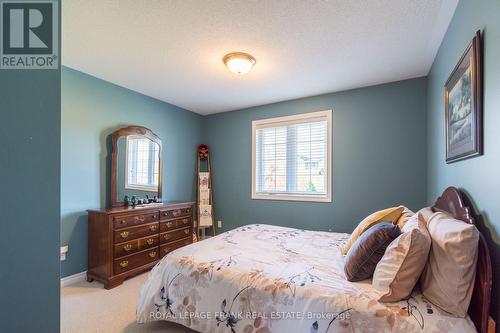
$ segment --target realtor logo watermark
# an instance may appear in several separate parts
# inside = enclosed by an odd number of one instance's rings
[[[58,14],[58,4],[56,0],[48,1],[5,1],[0,1],[0,39],[0,69],[57,69],[59,65],[58,52],[58,39],[59,35]]]

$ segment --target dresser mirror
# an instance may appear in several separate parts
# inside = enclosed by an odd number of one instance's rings
[[[144,127],[138,126],[130,126],[116,131],[112,134],[111,192],[111,198],[110,203],[112,207],[131,206],[146,206],[161,202],[162,192],[162,144],[160,138],[150,130]]]

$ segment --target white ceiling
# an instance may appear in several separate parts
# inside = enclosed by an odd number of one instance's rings
[[[209,114],[302,97],[422,76],[427,74],[459,0],[182,0],[63,0],[62,43],[64,65],[201,114]],[[222,56],[233,51],[243,51],[251,54],[258,60],[253,70],[248,75],[238,76],[228,71],[222,63]]]

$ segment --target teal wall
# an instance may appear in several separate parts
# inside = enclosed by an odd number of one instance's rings
[[[66,276],[81,272],[87,269],[87,209],[106,207],[109,199],[109,185],[110,171],[108,155],[110,134],[122,126],[137,125],[148,127],[162,139],[163,149],[163,198],[169,200],[193,200],[195,196],[195,168],[196,148],[202,137],[202,117],[196,114],[65,67],[62,68],[62,86],[61,203],[61,245],[69,244],[69,251],[66,261],[61,261],[61,275]]]
[[[224,231],[249,223],[265,223],[320,230],[334,230],[350,232],[360,220],[372,211],[401,203],[418,210],[425,202],[425,182],[426,136],[425,123],[426,79],[422,78],[284,102],[204,117],[112,84],[66,67],[62,71],[62,134],[61,245],[70,244],[67,260],[60,263],[62,276],[66,276],[87,270],[87,209],[104,207],[108,205],[109,172],[109,136],[116,128],[134,124],[150,128],[161,137],[164,147],[164,196],[168,200],[193,200],[195,196],[195,146],[204,141],[209,144],[213,163],[213,181],[216,217],[224,222]],[[333,203],[315,203],[250,200],[251,165],[251,120],[320,110],[333,109],[334,144],[333,185]]]
[[[361,219],[375,210],[401,204],[417,209],[425,205],[426,151],[426,79],[420,78],[382,85],[294,100],[207,116],[205,120],[205,138],[211,152],[213,172],[213,185],[216,218],[223,221],[224,230],[251,223],[263,223],[319,230],[333,230],[350,233]],[[324,110],[333,109],[333,203],[321,203],[251,200],[251,120]]]
[[[0,228],[1,232],[0,253],[0,332],[34,332],[51,333],[60,331],[60,296],[59,263],[60,209],[60,125],[61,107],[60,102],[61,70],[0,70]]]
[[[497,323],[500,323],[499,293],[500,289],[500,153],[499,145],[500,137],[500,1],[496,0],[459,1],[460,2],[435,59],[428,78],[427,108],[428,112],[428,157],[427,202],[432,203],[440,192],[450,185],[458,186],[469,193],[481,218],[479,227],[488,240],[493,257],[494,278],[493,313]],[[470,41],[479,29],[483,30],[484,54],[484,156],[449,164],[445,164],[444,127],[444,109],[443,92],[445,82]]]

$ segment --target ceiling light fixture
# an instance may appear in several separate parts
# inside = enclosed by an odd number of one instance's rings
[[[228,54],[223,57],[223,61],[227,68],[232,72],[236,74],[242,75],[248,73],[252,68],[255,65],[256,61],[254,57],[246,53],[240,52],[233,52]]]

